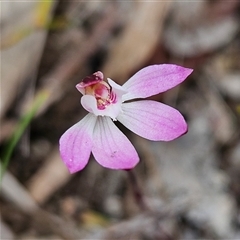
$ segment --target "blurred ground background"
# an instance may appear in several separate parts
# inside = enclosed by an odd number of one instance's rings
[[[1,166],[7,166],[7,170],[2,180],[0,200],[1,215],[0,238],[5,239],[240,239],[240,138],[239,134],[240,98],[240,4],[239,0],[165,1],[93,1],[57,1],[1,2],[1,107],[0,111],[1,125]],[[177,108],[184,114],[189,126],[189,132],[179,139],[168,143],[148,141],[137,136],[125,129],[121,129],[131,140],[138,151],[141,161],[134,171],[150,210],[144,211],[135,203],[132,189],[125,172],[104,169],[92,159],[83,171],[70,175],[60,159],[58,148],[58,140],[65,130],[78,121],[86,114],[79,103],[81,95],[74,87],[84,77],[98,70],[121,85],[134,73],[145,66],[162,63],[173,63],[194,69],[194,73],[179,87],[152,98]]]

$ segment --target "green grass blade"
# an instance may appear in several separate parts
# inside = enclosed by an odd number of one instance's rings
[[[46,100],[48,96],[49,95],[45,92],[40,92],[35,98],[28,111],[23,116],[18,123],[16,128],[5,149],[5,153],[3,154],[1,167],[0,172],[0,183],[5,172],[6,170],[13,152],[18,142],[33,118],[36,114],[39,109]]]

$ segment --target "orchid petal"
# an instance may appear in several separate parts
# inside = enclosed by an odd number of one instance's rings
[[[160,65],[152,65],[144,68],[139,71],[128,80],[123,86],[128,92],[127,94],[123,95],[123,101],[139,98],[145,98],[159,93],[164,92],[174,87],[184,81],[189,74],[194,70],[171,64],[162,64]]]
[[[117,120],[119,121],[129,129],[140,136],[150,140],[159,141],[169,141],[174,139],[186,133],[187,129],[187,125],[183,117],[180,112],[173,108],[164,104],[155,101],[147,100],[138,101],[126,103],[123,104],[122,107],[123,112],[118,115]]]
[[[81,98],[81,103],[85,110],[86,110],[91,113],[92,113],[97,116],[101,114],[102,112],[102,110],[99,110],[97,107],[97,101],[95,97],[91,95],[83,95]]]
[[[60,153],[63,160],[65,164],[68,168],[71,173],[73,173],[83,169],[88,162],[90,155],[92,147],[92,137],[97,117],[92,114],[88,114],[80,121],[67,130],[60,138]]]
[[[107,168],[114,169],[130,169],[134,167],[139,162],[139,158],[137,153],[135,149],[131,143],[128,139],[115,125],[110,118],[104,117],[98,117],[98,119],[95,127],[93,136],[94,140],[92,150],[92,152],[97,162],[101,165]]]
[[[113,81],[113,80],[109,78],[107,79],[109,84],[112,88],[115,93],[116,93],[118,98],[119,98],[123,97],[121,96],[127,93],[127,90],[126,92],[125,88],[118,84]]]
[[[116,120],[116,116],[118,115],[121,110],[121,106],[122,102],[120,101],[116,101],[118,102],[109,105],[104,109],[98,109],[97,104],[96,98],[90,95],[84,95],[83,97],[82,95],[81,102],[82,106],[88,111],[92,113],[97,116],[106,116],[110,117],[114,120]]]

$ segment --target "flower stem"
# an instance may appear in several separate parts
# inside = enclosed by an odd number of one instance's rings
[[[142,192],[140,187],[139,186],[136,175],[133,171],[134,170],[126,170],[126,171],[128,175],[129,180],[132,187],[133,193],[135,200],[138,205],[140,209],[145,210],[143,211],[149,210],[149,208],[146,203],[144,199],[144,194]]]

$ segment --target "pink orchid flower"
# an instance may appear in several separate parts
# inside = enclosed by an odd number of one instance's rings
[[[117,120],[133,132],[144,138],[155,141],[169,141],[177,138],[187,132],[187,125],[182,115],[175,109],[162,103],[150,100],[138,100],[136,99],[146,98],[168,90],[183,82],[193,70],[179,66],[170,64],[148,66],[144,68],[131,77],[126,83],[121,86],[110,79],[106,82],[101,72],[97,72],[83,79],[76,87],[83,95],[81,99],[81,104],[89,113],[80,121],[67,130],[60,139],[60,153],[63,160],[71,173],[82,170],[87,164],[89,160],[91,152],[98,163],[104,167],[112,169],[130,169],[136,166],[139,161],[138,155],[134,147],[128,139],[116,126],[113,121]]]

